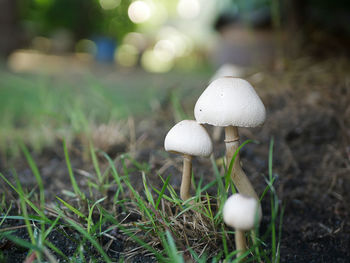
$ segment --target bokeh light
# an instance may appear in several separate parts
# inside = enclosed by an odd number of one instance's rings
[[[106,10],[110,10],[115,8],[119,6],[121,2],[121,0],[99,0],[99,2],[102,8]]]
[[[169,58],[168,54],[159,50],[156,53],[154,50],[148,49],[150,50],[145,51],[142,56],[141,63],[144,69],[150,72],[157,73],[164,73],[169,71],[173,68],[174,62],[173,60]]]
[[[131,3],[128,9],[128,15],[131,21],[135,23],[143,23],[147,21],[151,16],[151,9],[150,5],[146,2],[144,1],[138,0],[136,1]]]
[[[123,40],[123,43],[131,45],[137,48],[139,51],[143,51],[146,47],[147,45],[147,41],[146,37],[142,34],[137,32],[131,32],[127,34],[126,34]]]
[[[149,20],[146,22],[150,24],[150,26],[160,26],[165,23],[169,17],[168,11],[167,9],[162,2],[156,1],[158,2],[149,2],[151,10],[151,16]]]
[[[160,41],[162,39],[168,40],[173,43],[173,45],[175,49],[175,55],[178,57],[185,56],[189,55],[193,48],[193,44],[190,38],[182,33],[178,30],[176,28],[169,26],[167,26],[162,28],[159,32],[157,37]]]
[[[156,56],[160,57],[160,59],[166,60],[170,60],[174,59],[175,55],[175,48],[174,43],[168,40],[159,40],[155,45],[153,50],[154,50],[155,57]]]
[[[200,4],[198,0],[180,0],[177,6],[177,11],[180,17],[186,19],[193,19],[197,17],[199,15],[200,11]]]
[[[75,46],[75,51],[79,53],[87,53],[93,55],[95,55],[97,51],[97,49],[96,45],[92,40],[86,39],[80,39]]]
[[[127,67],[131,67],[136,65],[138,61],[138,55],[139,53],[136,47],[132,45],[126,44],[122,44],[117,50],[115,56],[116,61],[122,66]]]

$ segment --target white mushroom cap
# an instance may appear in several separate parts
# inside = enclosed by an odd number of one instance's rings
[[[206,157],[210,155],[213,149],[212,142],[207,132],[203,126],[193,120],[183,120],[175,125],[168,133],[165,138],[164,144],[165,150],[173,152],[186,154],[194,156],[202,156]]]
[[[195,105],[194,114],[198,123],[207,123],[216,126],[227,126],[250,127],[255,127],[261,125],[265,121],[266,115],[265,107],[252,86],[246,81],[242,79],[229,77],[225,77],[214,80],[201,95]]]
[[[229,63],[227,64],[223,64],[215,73],[210,80],[210,82],[214,81],[214,80],[219,78],[228,76],[233,77],[241,77],[243,76],[245,72],[244,68],[241,67],[237,65],[229,64]]]
[[[252,197],[245,196],[240,194],[234,194],[228,198],[224,205],[223,210],[223,218],[225,223],[233,228],[245,231],[253,229],[256,219],[259,223],[262,216],[256,199]]]

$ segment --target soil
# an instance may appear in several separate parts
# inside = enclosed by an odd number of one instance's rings
[[[281,262],[295,263],[326,262],[349,262],[350,254],[350,153],[350,66],[348,62],[336,59],[318,62],[302,59],[285,66],[284,71],[258,72],[247,77],[262,98],[267,110],[267,120],[263,127],[252,129],[240,128],[242,140],[249,139],[257,140],[261,144],[248,144],[241,150],[241,159],[244,169],[259,193],[265,189],[268,170],[268,156],[271,137],[274,141],[273,162],[273,172],[276,177],[275,187],[284,212],[280,247],[281,253]],[[102,148],[114,158],[127,150],[139,163],[150,163],[149,182],[158,189],[162,186],[156,174],[165,177],[173,173],[170,183],[179,191],[181,162],[180,157],[164,152],[163,147],[163,139],[166,133],[175,122],[172,108],[164,101],[154,117],[145,120],[137,119],[128,126],[124,132],[126,139],[114,143],[102,144],[96,139],[94,143],[96,148]],[[61,189],[72,190],[68,179],[65,161],[60,140],[56,147],[46,149],[34,156],[44,181],[48,200],[55,200],[55,196],[64,196]],[[94,169],[84,153],[84,141],[78,137],[70,146],[71,159],[79,184],[87,190],[84,171],[94,175]],[[55,229],[48,239],[68,256],[72,256],[76,249],[74,240],[82,237],[68,229]],[[0,243],[0,249],[6,258],[5,262],[23,262],[27,251],[4,238]],[[193,164],[195,179],[204,178],[204,184],[214,179],[212,165],[208,159],[194,159]],[[116,260],[131,246],[123,235],[117,231],[113,234],[115,239],[110,245],[109,256]],[[15,167],[23,185],[30,188],[35,186],[35,180],[24,160],[18,160]],[[262,204],[264,214],[261,229],[263,233],[270,220],[270,201],[267,195]],[[218,158],[224,155],[223,133],[215,145],[214,157]],[[23,226],[23,222],[16,220],[6,220],[1,228]],[[190,115],[197,97],[192,96],[183,106]],[[142,190],[142,181],[139,173],[131,173],[131,180]],[[152,257],[139,256],[131,258],[133,262],[143,262],[152,261]],[[15,233],[19,237],[28,239],[26,228],[19,228]],[[87,258],[96,252],[91,245],[83,248]],[[9,167],[3,163],[1,169],[10,179],[12,176]],[[132,135],[131,127],[135,127],[135,139]],[[102,167],[108,165],[100,158]],[[110,240],[101,240],[102,246]],[[6,197],[16,199],[7,192]],[[213,127],[207,126],[211,133]],[[3,188],[9,189],[1,182]],[[208,189],[213,193],[216,189]],[[16,214],[14,209],[11,214]]]

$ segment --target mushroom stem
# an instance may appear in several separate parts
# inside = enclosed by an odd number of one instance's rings
[[[238,258],[245,252],[247,248],[245,235],[244,231],[236,229],[235,232],[235,240],[236,250],[238,250],[237,257]]]
[[[240,163],[239,152],[238,152],[234,162],[233,167],[231,173],[231,177],[239,193],[249,196],[254,197],[258,201],[260,200],[252,185],[245,173],[242,169]],[[233,126],[226,126],[225,129],[226,158],[227,164],[228,167],[235,153],[239,147],[239,137],[238,128]]]
[[[182,179],[180,191],[180,195],[182,199],[184,201],[190,198],[190,191],[191,183],[192,163],[192,156],[190,155],[184,154],[183,169]]]

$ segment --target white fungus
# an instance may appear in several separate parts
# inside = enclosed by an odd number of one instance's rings
[[[202,123],[207,123],[216,126],[220,126],[255,127],[263,124],[265,120],[266,116],[265,108],[262,102],[252,86],[246,81],[240,78],[224,77],[215,80],[208,86],[199,98],[195,106],[194,113],[197,122]]]
[[[258,207],[258,203],[255,198],[242,195],[243,194],[234,194],[228,198],[224,205],[223,210],[223,218],[225,223],[230,226],[234,228],[239,230],[246,231],[253,229],[255,222],[260,222],[262,216],[260,210]]]
[[[168,133],[165,138],[164,145],[165,150],[168,151],[185,154],[193,156],[200,156],[207,157],[211,154],[213,149],[212,142],[207,132],[203,126],[193,120],[183,120],[175,125]]]

